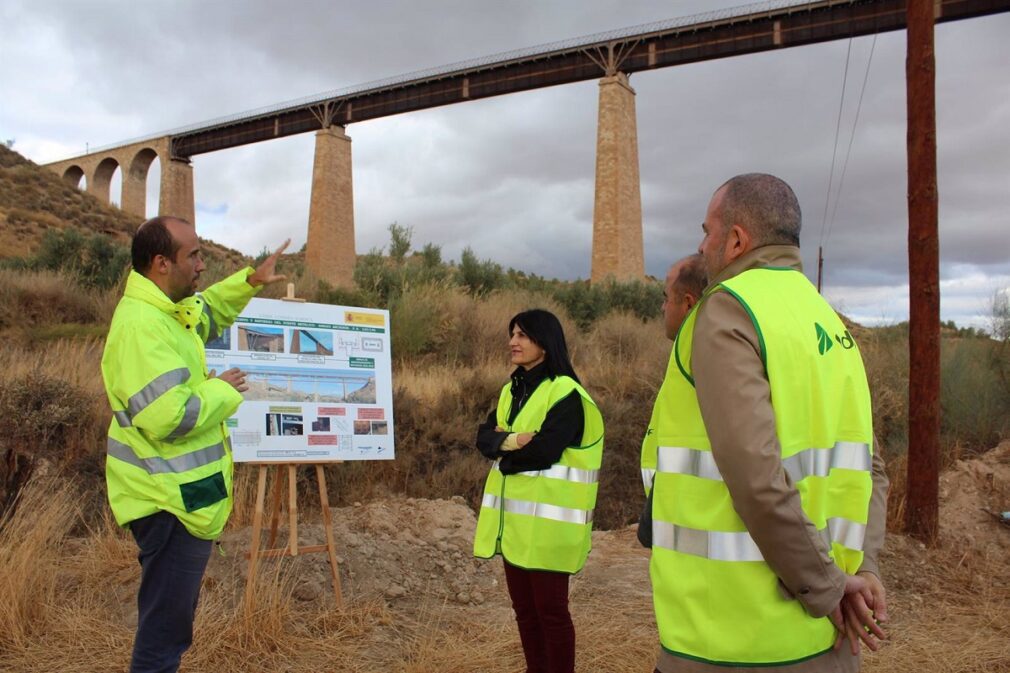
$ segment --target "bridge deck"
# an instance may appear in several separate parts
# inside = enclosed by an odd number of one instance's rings
[[[471,61],[346,89],[171,131],[172,156],[183,158],[251,143],[313,131],[332,124],[347,124],[406,112],[602,77],[614,66],[627,73],[903,29],[906,21],[906,0],[823,0],[804,4],[781,2],[764,3],[760,12],[752,4],[741,13],[712,14],[658,23]],[[938,0],[937,23],[1010,11],[1010,0]]]

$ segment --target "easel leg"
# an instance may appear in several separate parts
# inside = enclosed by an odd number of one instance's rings
[[[284,481],[279,473],[275,474],[273,486],[271,520],[269,538],[267,548],[274,548],[278,528],[281,505],[281,499]]]
[[[254,510],[252,538],[250,550],[250,559],[245,598],[247,608],[252,605],[257,574],[260,548],[260,540],[265,498],[267,469],[266,465],[261,465],[259,469],[256,501]]]
[[[298,556],[297,506],[296,466],[292,464],[287,466],[288,470],[289,502],[289,551],[292,556]]]
[[[323,524],[326,536],[328,557],[331,571],[337,607],[342,606],[342,593],[338,567],[335,550],[335,543],[332,528],[324,468],[318,463],[315,467],[319,490]]]

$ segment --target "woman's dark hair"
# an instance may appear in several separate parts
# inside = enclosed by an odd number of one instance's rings
[[[563,375],[571,378],[580,383],[578,378],[570,361],[568,350],[562,326],[556,316],[550,312],[542,309],[531,309],[515,315],[509,322],[508,331],[510,336],[517,325],[532,341],[545,350],[545,363],[548,375],[552,378]]]

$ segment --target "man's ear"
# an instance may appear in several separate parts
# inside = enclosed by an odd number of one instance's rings
[[[154,270],[160,273],[168,273],[170,260],[162,255],[158,254],[153,257],[151,267]]]
[[[752,249],[752,238],[749,232],[739,225],[733,225],[727,235],[725,260],[728,262],[732,261],[740,257]]]
[[[684,301],[687,309],[690,310],[697,304],[698,299],[693,293],[689,292],[684,292]]]

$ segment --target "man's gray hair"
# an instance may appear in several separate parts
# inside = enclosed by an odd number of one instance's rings
[[[772,175],[757,173],[734,176],[722,186],[726,188],[722,202],[722,221],[727,228],[738,224],[754,238],[754,247],[769,245],[791,245],[798,246],[801,226],[801,210],[794,192],[786,182]]]

